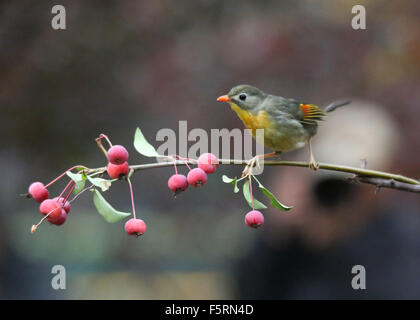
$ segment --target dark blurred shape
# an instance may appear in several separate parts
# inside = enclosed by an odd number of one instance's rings
[[[403,208],[382,209],[378,212],[363,212],[369,215],[380,215],[366,226],[354,233],[344,241],[338,241],[325,248],[318,248],[310,245],[295,233],[289,237],[287,243],[269,244],[261,239],[256,243],[251,254],[238,265],[237,276],[238,293],[236,298],[247,299],[420,299],[420,279],[418,272],[420,265],[420,241],[418,235],[420,231],[420,218],[418,214],[418,209],[410,205]],[[351,272],[353,265],[363,265],[366,270],[366,290],[354,290],[351,285],[351,281],[354,276]]]
[[[331,209],[338,206],[345,201],[351,201],[353,197],[354,191],[355,186],[350,184],[349,182],[342,179],[332,178],[328,178],[319,181],[313,185],[313,193],[316,200],[320,206],[324,206]]]

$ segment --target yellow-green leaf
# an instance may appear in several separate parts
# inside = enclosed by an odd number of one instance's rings
[[[78,194],[80,192],[84,189],[85,185],[86,176],[82,173],[78,173],[76,174],[69,171],[65,173],[75,182],[75,187],[73,192],[74,194]]]
[[[96,189],[94,189],[93,200],[95,206],[97,210],[104,218],[107,222],[112,223],[116,222],[127,217],[131,215],[130,213],[121,212],[114,209],[105,199],[100,192]]]
[[[147,141],[139,128],[137,128],[135,133],[134,142],[134,146],[137,151],[141,154],[148,157],[158,157],[159,155],[153,146]]]
[[[243,193],[244,197],[252,209],[254,203],[254,209],[256,210],[263,209],[267,208],[264,204],[260,202],[254,197],[253,202],[252,199],[249,186],[249,180],[247,180],[243,185]]]

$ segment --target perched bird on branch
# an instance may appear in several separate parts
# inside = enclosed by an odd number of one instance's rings
[[[311,139],[317,132],[317,122],[323,120],[327,113],[333,111],[339,107],[349,104],[350,101],[340,103],[334,102],[322,109],[315,105],[304,103],[294,99],[290,99],[279,96],[268,94],[255,87],[248,85],[238,85],[231,89],[228,94],[220,96],[216,101],[228,102],[232,108],[243,122],[246,128],[251,130],[254,139],[256,134],[256,129],[264,129],[264,145],[276,152],[263,155],[257,155],[250,163],[251,168],[260,158],[266,158],[274,156],[282,152],[288,152],[308,145],[310,154],[309,161],[309,167],[315,171],[318,167],[311,148]],[[246,173],[248,168],[246,168],[244,174]]]

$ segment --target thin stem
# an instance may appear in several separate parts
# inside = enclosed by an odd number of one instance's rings
[[[102,144],[102,140],[101,142],[102,137],[101,136],[98,138],[96,138],[96,141],[98,146],[102,151],[107,159],[108,159],[108,154],[106,150]]]
[[[261,186],[262,185],[260,181],[257,179],[255,175],[252,175],[252,176],[257,183]]]
[[[183,161],[189,170],[190,171],[191,171],[191,167],[189,166],[188,161],[192,161],[190,159],[179,157],[181,156],[176,156],[182,161]]]
[[[102,174],[106,172],[106,167],[100,167],[102,168],[91,169],[87,172],[94,172],[90,174],[89,173],[89,177],[94,177]],[[87,174],[86,170],[85,173],[86,174]]]
[[[32,226],[31,229],[31,233],[35,233],[37,229],[42,222],[47,219],[50,214],[54,211],[58,209],[56,208],[52,210],[45,215],[37,224]]]
[[[175,171],[175,174],[178,174],[177,166],[177,162],[175,158],[173,158],[173,163]],[[134,170],[135,172],[135,169]]]
[[[129,178],[127,180],[129,184],[131,197],[132,207],[134,219],[136,219],[135,207],[134,200],[133,191],[132,184]]]
[[[255,210],[254,202],[254,198],[252,188],[252,182],[251,175],[248,175],[249,181],[249,185],[251,198],[252,204],[252,209]]]
[[[58,197],[57,199],[60,199],[66,191],[70,188],[73,183],[74,185],[74,181],[72,180],[70,180],[61,193]]]
[[[112,147],[113,146],[110,140],[107,135],[103,134],[100,134],[98,138],[96,140],[98,141],[99,139],[99,141],[104,138],[105,140],[106,138],[106,140],[109,145],[109,147]]]
[[[183,160],[188,161],[193,164],[197,164],[198,161],[196,159],[186,158],[180,156],[176,156],[181,160]]]
[[[65,195],[63,203],[65,203],[67,201],[74,190],[75,189],[75,185],[74,181],[72,181],[73,183],[69,189],[66,195]]]
[[[86,191],[92,188],[94,186],[93,184],[90,186],[85,188],[74,196],[69,202],[70,203],[71,203],[82,194]]]
[[[74,166],[67,170],[56,178],[50,182],[46,185],[44,186],[47,188],[60,179],[65,175],[67,174],[67,172],[71,171],[77,168],[88,169],[87,167],[81,165],[77,165],[75,166]]]

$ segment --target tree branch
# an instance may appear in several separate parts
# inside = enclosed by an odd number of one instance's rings
[[[373,177],[356,176],[349,179],[351,180],[351,181],[375,185],[376,187],[375,193],[379,192],[380,188],[384,188],[382,187],[388,188],[411,192],[416,193],[420,193],[420,184],[416,185],[397,181],[390,179],[377,178]]]
[[[335,164],[323,163],[319,163],[319,169],[324,170],[341,172],[354,174],[354,176],[349,179],[355,182],[370,184],[377,186],[377,191],[382,187],[406,191],[420,193],[420,180],[413,179],[399,174],[394,174],[380,171]],[[173,166],[174,162],[178,166],[192,165],[196,164],[196,160],[187,160],[183,161],[179,160],[171,160],[167,161],[129,166],[132,170],[137,171],[155,168],[160,168]],[[303,167],[308,168],[309,164],[308,162],[295,161],[266,161],[264,161],[264,166],[282,166]],[[223,159],[219,159],[219,164],[230,165],[241,165],[241,166],[249,164],[249,160]],[[88,173],[100,174],[106,171],[106,167],[84,170]]]

